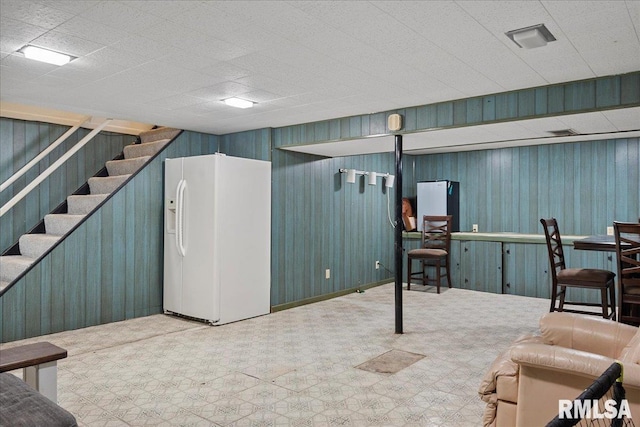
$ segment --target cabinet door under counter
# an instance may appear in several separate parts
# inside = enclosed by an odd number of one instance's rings
[[[541,234],[507,233],[484,233],[459,232],[452,233],[451,252],[451,265],[452,287],[494,293],[501,293],[549,299],[550,295],[550,282],[549,265],[545,237]],[[588,265],[594,268],[605,268],[611,264],[611,259],[606,259],[606,255],[593,252],[572,250],[573,241],[586,236],[563,236],[567,265]],[[403,233],[403,245],[406,250],[419,248],[421,240],[420,232]],[[597,295],[588,295],[588,290],[572,289],[571,292],[585,293],[580,295],[571,295],[572,298],[580,298],[584,300],[596,299]],[[402,273],[406,282],[406,272]]]

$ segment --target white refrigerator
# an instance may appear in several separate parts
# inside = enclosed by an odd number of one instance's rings
[[[165,160],[164,263],[163,306],[166,314],[176,314],[205,321],[213,325],[219,325],[270,313],[271,166],[270,162],[214,154],[210,155],[169,159]]]

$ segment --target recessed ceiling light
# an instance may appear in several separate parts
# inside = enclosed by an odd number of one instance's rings
[[[529,49],[544,46],[549,42],[555,41],[556,39],[546,27],[543,23],[536,25],[519,29],[510,31],[505,34],[521,48]]]
[[[75,57],[50,50],[30,45],[27,45],[22,48],[19,51],[23,53],[26,58],[48,63],[61,66],[67,64],[73,59],[75,59]]]
[[[249,108],[253,107],[254,103],[254,102],[234,97],[226,99],[224,99],[223,102],[228,105],[233,107],[246,109],[244,108]]]

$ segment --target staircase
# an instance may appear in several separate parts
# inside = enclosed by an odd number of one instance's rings
[[[21,276],[41,257],[45,255],[67,234],[71,231],[89,214],[95,209],[139,169],[167,144],[181,132],[177,129],[163,127],[140,133],[140,143],[125,146],[123,151],[124,159],[108,161],[105,166],[109,176],[95,176],[88,179],[89,194],[83,195],[72,195],[67,198],[67,212],[49,214],[44,217],[44,233],[23,234],[18,241],[19,255],[8,255],[0,256],[0,292]],[[7,251],[13,253],[16,251]]]

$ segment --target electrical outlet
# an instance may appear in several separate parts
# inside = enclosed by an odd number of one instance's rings
[[[613,235],[614,233],[614,228],[612,226],[608,226],[607,229],[607,235]]]
[[[377,271],[380,267],[380,261],[376,260],[375,263],[375,268]]]
[[[472,232],[477,233],[478,231],[478,224],[473,224],[472,228]]]
[[[325,272],[325,277],[326,279],[330,279],[330,269],[326,269]]]

